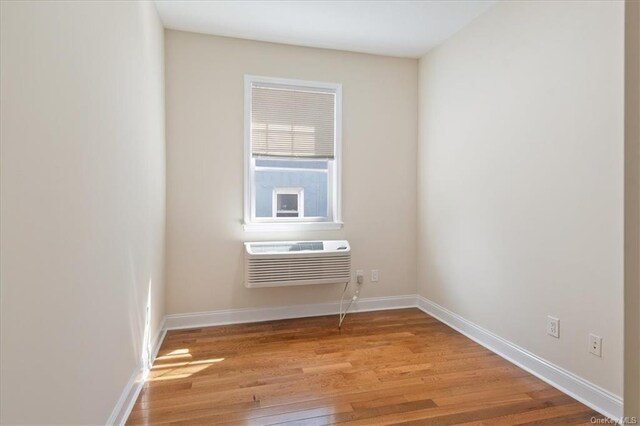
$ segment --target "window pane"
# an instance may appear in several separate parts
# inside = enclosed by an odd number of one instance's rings
[[[273,217],[274,190],[281,188],[302,188],[304,195],[303,199],[304,205],[298,205],[298,194],[278,194],[275,200],[291,201],[287,196],[296,198],[295,214],[281,217],[298,217],[328,219],[329,215],[328,191],[329,185],[328,178],[329,160],[308,160],[279,158],[275,159],[255,158],[255,213],[257,218],[266,218]],[[280,206],[276,205],[276,211],[281,211]],[[287,209],[291,209],[290,204]]]
[[[298,212],[298,194],[277,194],[277,212]]]

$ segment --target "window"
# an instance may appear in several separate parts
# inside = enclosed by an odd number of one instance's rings
[[[336,229],[340,227],[340,132],[341,86],[337,84],[245,76],[245,230]]]
[[[304,217],[304,188],[277,188],[273,190],[273,197],[272,201],[273,211],[272,217],[289,217],[293,218]]]

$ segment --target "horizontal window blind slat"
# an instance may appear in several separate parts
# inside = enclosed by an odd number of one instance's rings
[[[264,83],[255,83],[251,90],[251,134],[252,156],[259,156],[326,158],[333,159],[335,148],[335,92],[324,89],[318,89],[277,85],[270,86]]]

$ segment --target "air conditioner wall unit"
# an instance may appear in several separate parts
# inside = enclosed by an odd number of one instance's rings
[[[351,250],[348,242],[343,240],[328,240],[324,241],[297,241],[275,242],[245,242],[245,286],[250,288],[319,284],[349,283],[351,273]]]

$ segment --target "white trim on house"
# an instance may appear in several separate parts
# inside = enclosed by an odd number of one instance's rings
[[[293,213],[297,214],[296,218],[305,218],[304,203],[304,188],[299,187],[295,188],[291,188],[275,187],[272,192],[272,217],[277,220],[278,216],[278,213],[290,214]],[[297,210],[292,210],[282,211],[278,210],[278,195],[297,195]]]
[[[619,422],[623,414],[623,402],[622,398],[514,344],[435,303],[419,295],[396,296],[363,298],[353,304],[351,312],[361,312],[416,307],[490,350],[498,355],[604,415]],[[162,328],[154,342],[154,360],[167,330],[183,329],[213,326],[325,315],[337,315],[339,308],[339,302],[328,302],[312,304],[259,308],[246,308],[182,314],[172,314],[165,317]],[[140,365],[133,373],[107,424],[124,424],[142,388],[142,374]]]

